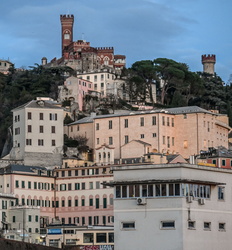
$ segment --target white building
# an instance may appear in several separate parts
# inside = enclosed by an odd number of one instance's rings
[[[114,173],[114,182],[109,185],[115,186],[115,199],[114,203],[115,225],[115,248],[131,250],[138,249],[175,250],[203,250],[207,249],[214,250],[218,249],[227,250],[231,248],[232,242],[231,234],[232,232],[232,187],[231,180],[232,174],[231,170],[221,169],[210,167],[178,163],[174,164],[126,166],[111,167]]]
[[[48,98],[37,98],[37,100],[33,100],[23,105],[12,110],[13,114],[13,147],[10,153],[10,160],[24,160],[25,165],[40,165],[52,166],[61,165],[61,156],[63,145],[63,109],[57,106]]]
[[[80,74],[77,75],[78,78],[81,78],[89,81],[93,83],[93,90],[98,92],[101,93],[102,97],[107,96],[107,94],[112,94],[116,95],[120,89],[122,84],[121,80],[117,79],[115,73],[114,69],[108,68],[109,69],[105,69],[91,72]]]

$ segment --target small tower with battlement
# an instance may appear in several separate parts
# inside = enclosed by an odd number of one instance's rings
[[[214,75],[215,73],[214,64],[215,66],[216,61],[216,57],[213,53],[212,55],[208,54],[210,55],[202,55],[202,56],[203,72],[206,73]]]
[[[60,15],[61,26],[62,30],[61,32],[62,50],[62,56],[63,56],[65,49],[68,46],[73,42],[73,29],[74,19],[74,15]]]

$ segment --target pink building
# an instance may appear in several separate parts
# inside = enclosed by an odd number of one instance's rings
[[[84,110],[83,109],[83,100],[86,94],[87,94],[93,91],[93,83],[87,80],[82,79],[75,77],[72,76],[72,77],[67,78],[64,84],[64,85],[59,87],[59,101],[70,101],[73,103],[77,103],[80,111]]]

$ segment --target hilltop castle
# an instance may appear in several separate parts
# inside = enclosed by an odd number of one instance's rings
[[[60,15],[61,27],[62,57],[59,59],[56,58],[52,59],[50,63],[47,63],[47,58],[45,57],[42,58],[42,65],[52,66],[68,66],[72,68],[77,71],[77,73],[91,72],[105,68],[112,68],[119,72],[125,67],[125,61],[126,57],[123,55],[114,55],[114,47],[101,47],[95,48],[90,46],[90,42],[82,40],[73,41],[73,33],[74,15]]]

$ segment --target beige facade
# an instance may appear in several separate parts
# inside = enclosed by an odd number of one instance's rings
[[[200,150],[205,150],[209,147],[216,147],[221,146],[228,147],[228,133],[230,129],[228,125],[228,117],[225,115],[216,114],[195,106],[191,107],[186,107],[144,111],[132,111],[119,114],[96,116],[88,117],[73,123],[68,126],[68,135],[72,137],[76,135],[84,135],[89,139],[88,146],[94,150],[105,143],[115,148],[114,155],[114,159],[122,159],[124,156],[129,158],[134,156],[134,147],[132,143],[126,146],[127,152],[122,151],[126,144],[134,140],[139,140],[150,145],[146,150],[150,152],[169,153],[174,154],[178,153],[185,157],[189,157],[190,155],[199,154]],[[143,156],[145,147],[141,147],[141,151],[137,152],[137,157]]]
[[[13,147],[10,153],[10,160],[23,160],[25,165],[43,165],[52,167],[61,165],[61,156],[63,148],[63,109],[53,104],[51,100],[41,98],[32,101],[13,110]]]
[[[78,73],[77,77],[92,82],[93,86],[93,90],[98,92],[101,93],[102,98],[103,97],[109,95],[107,94],[112,94],[117,95],[122,83],[121,80],[117,79],[115,73],[114,69],[108,68],[109,69],[105,69],[91,72],[79,74]]]

